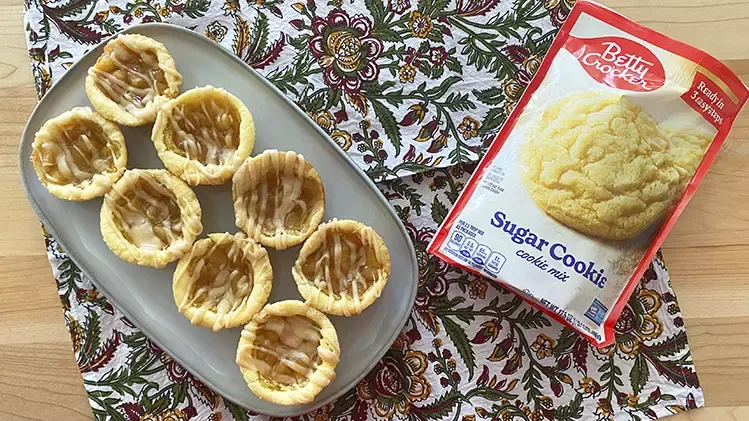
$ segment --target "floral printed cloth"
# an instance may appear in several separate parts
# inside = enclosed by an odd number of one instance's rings
[[[566,0],[359,0],[249,0],[27,0],[25,19],[32,68],[40,97],[89,48],[124,27],[141,22],[165,21],[201,32],[249,63],[306,111],[375,181],[401,217],[416,247],[420,272],[418,295],[409,321],[389,352],[358,385],[336,401],[300,418],[314,421],[382,419],[437,420],[635,420],[652,419],[703,406],[704,400],[692,362],[679,308],[661,255],[652,263],[616,325],[617,343],[598,350],[500,286],[452,267],[426,253],[425,248],[474,169],[475,164],[539,66],[541,58],[572,5]],[[215,394],[146,338],[93,285],[49,235],[44,237],[76,355],[95,418],[123,421],[245,420],[266,418],[246,412]]]

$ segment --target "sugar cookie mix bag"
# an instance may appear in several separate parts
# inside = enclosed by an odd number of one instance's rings
[[[580,332],[599,347],[614,342],[614,324],[643,273],[711,165],[749,93],[738,77],[719,61],[701,51],[639,25],[598,4],[582,0],[575,5],[533,79],[428,248],[429,252],[452,264],[493,279],[514,290],[554,318]]]

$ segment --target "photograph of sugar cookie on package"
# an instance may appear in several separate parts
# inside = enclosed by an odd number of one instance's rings
[[[536,204],[554,219],[580,232],[607,239],[622,240],[633,238],[657,221],[681,194],[686,181],[691,178],[712,139],[695,129],[683,128],[676,133],[663,130],[652,116],[640,106],[630,101],[625,94],[599,91],[584,91],[568,95],[556,101],[543,111],[530,130],[528,142],[522,146],[518,155],[522,181]]]
[[[614,324],[638,282],[714,160],[749,92],[739,78],[726,66],[704,52],[656,33],[598,4],[583,0],[577,2],[535,75],[429,245],[428,252],[453,265],[487,277],[515,291],[551,317],[577,331],[599,347],[614,342]]]

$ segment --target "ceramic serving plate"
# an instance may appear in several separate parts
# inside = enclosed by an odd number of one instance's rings
[[[78,203],[57,199],[46,191],[35,175],[30,158],[35,133],[45,121],[77,106],[90,106],[83,87],[87,70],[102,52],[104,43],[88,53],[67,71],[37,106],[24,131],[19,152],[20,173],[26,193],[37,214],[73,260],[135,325],[199,379],[230,400],[252,411],[278,416],[295,416],[328,403],[355,385],[380,359],[395,339],[407,320],[415,297],[417,285],[417,264],[412,244],[400,220],[375,186],[332,140],[279,91],[248,66],[220,46],[200,35],[180,27],[163,24],[147,24],[129,28],[125,32],[142,34],[162,42],[172,55],[183,78],[182,91],[208,84],[224,88],[243,101],[253,114],[257,132],[253,156],[267,149],[293,150],[304,155],[320,173],[326,192],[325,219],[355,219],[373,227],[386,242],[392,261],[392,274],[382,296],[359,316],[347,318],[330,316],[340,339],[341,359],[336,371],[338,377],[308,405],[284,407],[260,400],[247,387],[234,360],[241,328],[214,333],[209,329],[193,326],[178,311],[172,296],[171,282],[175,264],[159,270],[129,264],[115,256],[104,243],[99,228],[99,214],[102,198]],[[214,232],[236,232],[231,197],[231,184],[194,187],[202,207],[204,231],[201,237]],[[286,299],[301,299],[290,271],[300,247],[281,251],[269,249],[274,275],[270,303]],[[164,168],[150,139],[151,125],[138,128],[121,127],[126,139],[129,157],[128,168]]]

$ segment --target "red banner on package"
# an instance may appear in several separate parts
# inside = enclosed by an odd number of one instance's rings
[[[725,120],[734,116],[737,111],[737,105],[733,103],[727,94],[714,82],[704,74],[697,72],[694,78],[691,88],[685,93],[681,97],[689,106],[702,115],[704,119],[718,129]]]

